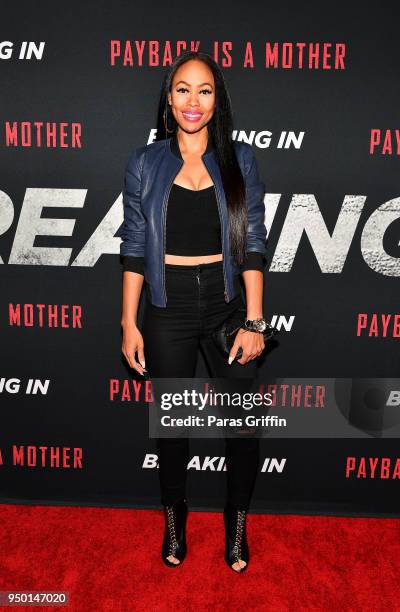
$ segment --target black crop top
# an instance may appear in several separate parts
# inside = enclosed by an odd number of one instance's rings
[[[210,255],[222,253],[220,220],[214,185],[200,190],[193,190],[173,183],[170,193],[167,207],[166,246],[165,253],[173,255],[187,256]],[[263,271],[264,267],[264,255],[257,252],[248,252],[246,262],[240,266],[240,271],[252,269]],[[144,275],[144,257],[124,256],[122,259],[123,271],[131,271]]]
[[[168,200],[166,234],[166,253],[173,255],[188,256],[218,254],[222,252],[220,222],[214,186],[195,191],[173,183]]]

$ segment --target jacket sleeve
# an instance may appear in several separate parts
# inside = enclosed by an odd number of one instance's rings
[[[251,252],[247,252],[247,256],[245,262],[239,266],[240,272],[243,272],[247,270],[258,270],[263,272],[265,267],[265,256],[261,253],[253,251],[249,251]]]
[[[128,161],[125,169],[124,184],[122,195],[124,219],[120,236],[122,240],[120,244],[120,256],[144,257],[146,220],[141,208],[141,174],[144,155],[141,162],[140,148],[133,151]]]
[[[144,257],[124,256],[122,259],[123,271],[129,271],[134,272],[140,274],[144,276]]]
[[[267,252],[267,230],[265,224],[265,206],[264,202],[265,190],[265,185],[259,177],[258,164],[251,145],[247,145],[246,150],[246,155],[247,167],[245,172],[246,199],[248,220],[247,243],[247,252],[257,252],[262,256],[263,268],[265,268],[267,264],[266,256]]]

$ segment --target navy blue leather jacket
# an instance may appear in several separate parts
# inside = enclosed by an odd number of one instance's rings
[[[120,256],[125,257],[130,256],[144,258],[144,275],[149,288],[152,305],[165,307],[167,303],[165,283],[165,264],[166,208],[171,187],[184,162],[174,133],[173,137],[136,148],[132,151],[126,166],[123,196],[124,220],[121,233]],[[257,252],[263,255],[266,266],[267,232],[265,225],[265,207],[264,202],[265,186],[259,177],[257,162],[250,144],[235,141],[234,145],[239,165],[244,177],[246,188],[246,200],[248,217],[247,252]],[[229,226],[228,211],[220,172],[213,146],[209,138],[206,151],[201,157],[214,183],[221,224],[221,237],[225,293],[224,297],[226,302],[230,302],[237,294],[234,276],[240,273],[240,267],[236,265],[230,253]]]

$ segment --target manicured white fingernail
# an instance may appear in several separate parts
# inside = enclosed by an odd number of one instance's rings
[[[231,355],[228,360],[229,366],[232,362],[233,360],[233,358]]]
[[[141,364],[144,369],[145,369],[145,361],[144,360],[139,362],[141,363]]]

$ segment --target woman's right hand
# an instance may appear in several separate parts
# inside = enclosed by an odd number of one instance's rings
[[[123,327],[123,334],[122,351],[130,366],[142,375],[143,375],[145,368],[144,343],[142,334],[135,324]],[[137,351],[137,361],[135,357]]]

